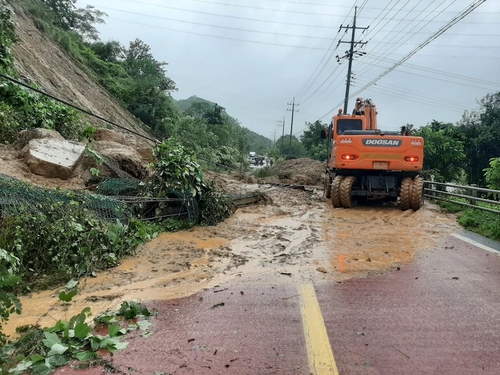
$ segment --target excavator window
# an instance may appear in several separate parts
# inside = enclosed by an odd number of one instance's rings
[[[362,120],[358,119],[341,119],[337,120],[337,133],[338,135],[342,135],[346,130],[363,130],[362,127]]]

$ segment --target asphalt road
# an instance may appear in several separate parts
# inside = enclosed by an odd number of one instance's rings
[[[434,251],[426,252],[415,262],[380,275],[338,282],[296,285],[285,274],[271,280],[266,276],[249,279],[238,279],[183,299],[148,303],[149,307],[159,312],[152,320],[152,336],[143,339],[139,333],[127,338],[130,343],[126,350],[117,352],[110,360],[116,371],[128,374],[334,374],[385,375],[438,374],[443,375],[500,374],[500,271],[499,244],[465,232],[446,237]],[[100,374],[101,367],[77,372],[83,374]],[[57,373],[70,375],[73,371],[67,368]]]

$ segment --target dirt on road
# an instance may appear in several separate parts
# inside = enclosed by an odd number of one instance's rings
[[[322,197],[321,189],[310,192],[261,184],[258,189],[271,198],[272,203],[240,208],[229,219],[215,227],[200,227],[185,231],[163,234],[139,249],[136,256],[123,260],[120,266],[101,273],[97,277],[81,280],[78,295],[70,306],[63,306],[57,298],[58,290],[47,291],[22,298],[23,312],[22,316],[13,316],[6,329],[6,333],[13,333],[16,326],[27,324],[52,325],[58,319],[68,317],[89,305],[95,315],[109,309],[115,309],[124,301],[164,300],[186,296],[235,278],[267,281],[284,278],[298,284],[312,282],[342,281],[350,278],[385,272],[415,261],[434,248],[441,238],[459,229],[453,217],[441,213],[437,207],[428,203],[418,212],[409,211],[403,212],[396,207],[359,207],[352,209],[333,209],[330,202]],[[238,185],[243,190],[256,190],[256,185]]]

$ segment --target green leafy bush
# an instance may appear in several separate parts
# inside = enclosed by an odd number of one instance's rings
[[[151,322],[147,320],[152,314],[146,307],[135,302],[124,302],[118,313],[106,313],[95,319],[103,330],[107,328],[107,335],[93,333],[93,327],[87,322],[92,314],[90,308],[85,308],[79,313],[66,320],[58,320],[54,326],[42,330],[37,327],[25,327],[24,332],[19,339],[6,347],[0,349],[4,361],[0,365],[11,374],[24,374],[28,372],[35,374],[50,374],[59,367],[67,365],[71,361],[79,363],[83,366],[91,364],[99,364],[110,365],[100,356],[103,350],[112,353],[127,348],[128,342],[121,341],[128,332],[142,330],[142,338],[150,337]],[[71,284],[72,289],[61,293],[59,298],[64,304],[69,304],[76,293],[76,282]],[[65,296],[71,294],[71,298],[62,298],[61,294]],[[122,313],[126,304],[126,314]],[[137,320],[138,316],[143,316],[142,320]],[[136,322],[130,322],[133,318]]]
[[[193,198],[199,206],[199,217],[195,220],[203,225],[213,225],[225,219],[230,215],[232,204],[230,198],[226,196],[213,184],[206,184],[203,173],[194,155],[188,151],[174,139],[170,138],[155,146],[153,150],[154,161],[150,166],[154,171],[153,175],[145,184],[145,194],[149,196],[162,197],[166,197],[174,195],[186,197],[186,201],[192,205],[196,203],[188,200]]]
[[[19,264],[19,259],[12,254],[12,253],[5,250],[0,247],[0,346],[5,344],[7,340],[6,336],[2,332],[2,324],[8,320],[10,315],[14,313],[21,314],[21,305],[19,299],[10,291],[19,283],[20,279],[15,273]]]
[[[488,188],[496,190],[500,190],[500,157],[496,158],[492,158],[490,161],[490,165],[489,167],[484,169],[486,182]]]
[[[30,209],[15,215],[5,214],[0,220],[0,247],[14,255],[19,259],[19,266],[18,273],[23,279],[23,289],[46,287],[56,285],[66,281],[73,277],[77,277],[116,265],[119,259],[132,253],[139,244],[149,240],[156,233],[156,228],[149,230],[148,224],[133,220],[127,224],[106,222],[97,218],[75,203],[63,207],[55,202],[50,211],[35,213]]]
[[[35,127],[56,130],[67,139],[80,139],[83,137],[86,125],[81,115],[75,110],[64,105],[60,104],[53,100],[8,82],[0,82],[0,95],[2,99],[0,110],[0,141],[7,141],[11,142],[15,140],[19,131]]]
[[[172,192],[178,192],[193,197],[200,195],[205,186],[203,174],[200,165],[196,160],[196,157],[190,153],[174,139],[170,138],[155,146],[153,149],[154,162],[149,165],[154,169],[154,173],[148,185],[148,190],[153,196],[160,197],[165,197]]]

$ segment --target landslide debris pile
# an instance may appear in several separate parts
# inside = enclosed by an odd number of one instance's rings
[[[279,162],[274,166],[269,168],[270,174],[279,177],[280,182],[307,185],[318,185],[322,183],[322,180],[325,169],[325,164],[326,163],[306,158],[299,158]]]

